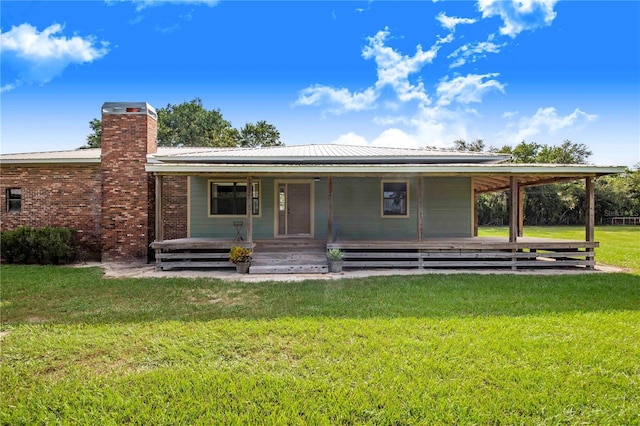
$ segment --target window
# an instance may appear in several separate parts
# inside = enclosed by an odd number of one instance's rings
[[[246,215],[247,186],[246,182],[220,182],[210,181],[210,199],[209,214],[212,216],[225,216]],[[252,215],[260,215],[259,182],[252,182],[252,190],[250,195],[252,199]]]
[[[9,188],[6,190],[7,206],[7,212],[21,212],[21,188]]]
[[[382,212],[383,216],[408,216],[408,211],[407,207],[408,203],[408,183],[404,181],[402,182],[383,182],[382,185],[383,199]]]

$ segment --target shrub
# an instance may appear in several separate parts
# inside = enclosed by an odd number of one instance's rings
[[[0,233],[0,252],[3,259],[9,263],[27,263],[31,256],[31,248],[33,244],[33,239],[34,229],[27,227],[20,227],[14,230],[10,230]]]
[[[18,229],[6,231],[0,233],[0,253],[2,258],[9,263],[22,263],[35,262],[43,264],[51,264],[68,263],[75,260],[76,250],[76,231],[72,229],[59,227],[32,228],[30,227],[19,227]]]

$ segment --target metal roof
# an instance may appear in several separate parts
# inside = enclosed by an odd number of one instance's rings
[[[94,148],[92,149],[80,149],[64,151],[37,152],[27,153],[5,154],[0,155],[0,163],[4,164],[55,163],[100,163],[101,148]]]
[[[58,151],[36,152],[25,153],[5,154],[0,154],[0,163],[5,164],[54,164],[85,163],[89,164],[94,163],[99,164],[101,159],[101,148],[92,148],[90,149],[81,149]],[[201,151],[203,148],[192,148],[160,147],[157,154],[164,155],[172,155],[191,152],[192,151]]]
[[[510,156],[504,154],[469,152],[461,152],[449,149],[417,149],[326,144],[327,145],[299,145],[272,147],[242,148],[188,147],[159,147],[156,153],[147,155],[149,163],[183,163],[187,162],[206,163],[238,163],[297,164],[318,163],[322,164],[335,163],[372,164],[429,163],[490,163],[506,161]],[[74,163],[100,163],[101,148],[86,149],[10,154],[0,155],[0,162],[7,164]]]
[[[570,177],[575,176],[596,176],[624,172],[626,167],[616,166],[599,166],[579,164],[538,164],[516,163],[470,164],[463,163],[451,164],[339,164],[246,164],[222,163],[218,164],[202,163],[148,163],[146,167],[147,172],[188,174],[193,173],[234,173],[240,175],[246,175],[259,173],[294,174],[342,175],[357,174],[369,174],[373,175],[381,173],[392,174],[457,175],[478,176],[508,176],[546,175]]]
[[[486,163],[501,162],[511,158],[506,154],[479,152],[463,152],[447,149],[417,149],[326,144],[321,145],[301,145],[249,148],[205,148],[179,153],[165,153],[159,152],[148,156],[150,163],[156,162],[171,163],[177,162],[216,163],[256,164],[260,163],[277,164],[328,164],[332,163],[377,164],[425,163]]]
[[[621,173],[625,171],[626,167],[582,165],[548,164],[517,164],[504,162],[510,156],[491,153],[460,152],[448,150],[391,148],[339,145],[297,145],[283,147],[245,148],[159,147],[157,153],[147,155],[146,171],[169,175],[222,175],[245,176],[253,174],[291,176],[379,176],[384,175],[465,176],[473,178],[475,191],[479,193],[505,189],[509,187],[508,176],[517,176],[521,185],[529,186],[567,180]],[[0,164],[100,164],[100,148],[0,155]]]

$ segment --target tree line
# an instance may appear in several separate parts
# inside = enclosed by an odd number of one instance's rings
[[[586,199],[584,181],[576,181],[524,188],[524,220],[526,225],[581,225],[585,223],[585,215]],[[595,181],[595,219],[597,224],[610,224],[613,217],[640,216],[640,162],[622,174],[601,177]],[[487,148],[481,139],[470,142],[461,139],[454,141],[455,149],[462,151],[484,151],[511,154],[511,162],[520,163],[571,164],[586,164],[592,153],[584,144],[574,143],[568,140],[557,146],[541,144],[523,141],[515,146],[506,145],[500,148],[491,147]],[[508,225],[507,191],[482,195],[478,198],[478,215],[479,225]]]
[[[281,146],[280,133],[274,125],[262,120],[255,123],[246,123],[243,127],[238,129],[233,127],[230,122],[224,119],[219,109],[208,110],[204,107],[200,98],[194,98],[193,100],[174,105],[170,104],[157,110],[158,128],[157,140],[158,146],[171,147],[240,147]],[[91,133],[87,137],[87,143],[80,148],[97,148],[101,147],[102,123],[100,119],[94,118],[90,122]]]

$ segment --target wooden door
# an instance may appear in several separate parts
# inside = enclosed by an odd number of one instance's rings
[[[277,234],[281,236],[310,236],[312,224],[311,205],[311,184],[305,182],[301,183],[297,182],[288,182],[278,184],[278,213]]]

